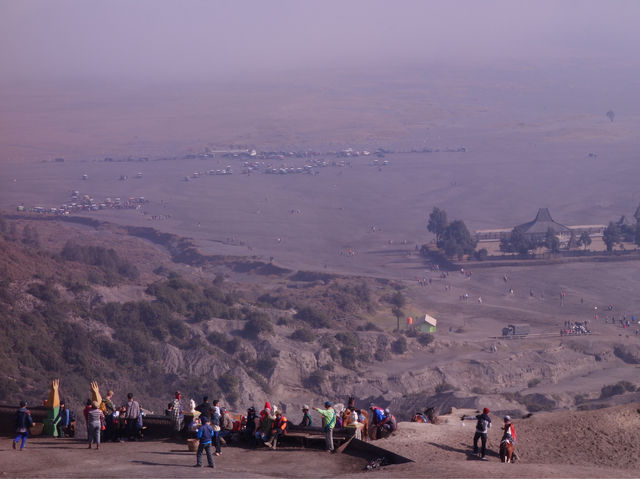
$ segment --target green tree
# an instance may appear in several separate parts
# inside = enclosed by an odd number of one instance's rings
[[[509,238],[501,240],[500,247],[501,251],[510,252],[516,252],[522,255],[526,255],[534,246],[533,242],[527,238],[524,234],[519,228],[514,227]]]
[[[585,231],[583,231],[580,236],[578,242],[579,245],[583,246],[585,250],[587,250],[591,244],[592,242],[590,235]]]
[[[477,242],[471,235],[463,221],[459,220],[456,220],[449,224],[442,235],[440,242],[438,243],[438,247],[444,249],[445,253],[448,257],[458,256],[459,259],[465,254],[470,254],[474,252]]]
[[[400,331],[400,319],[403,315],[403,309],[406,304],[406,299],[404,295],[401,291],[397,291],[391,298],[390,302],[392,306],[392,312],[397,320],[397,330]]]
[[[620,241],[620,234],[618,226],[613,222],[609,222],[608,226],[605,229],[603,233],[603,241],[606,246],[607,252],[612,252],[614,245]]]
[[[553,253],[557,253],[560,247],[560,243],[553,228],[549,227],[546,233],[544,245]]]
[[[447,215],[445,211],[438,208],[439,207],[434,207],[429,217],[427,228],[428,231],[433,233],[436,237],[436,242],[439,242],[448,225]]]

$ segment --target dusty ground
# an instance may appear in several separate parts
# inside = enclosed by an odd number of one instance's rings
[[[377,441],[376,445],[405,456],[415,462],[386,467],[379,471],[363,472],[366,460],[348,455],[328,455],[322,451],[285,448],[275,452],[264,450],[253,451],[230,447],[223,449],[223,455],[216,458],[216,467],[213,473],[207,468],[198,470],[191,467],[195,462],[194,454],[187,451],[186,446],[165,442],[103,444],[101,451],[86,450],[84,442],[35,438],[30,441],[24,452],[11,451],[8,438],[0,450],[0,476],[5,477],[199,477],[207,476],[230,477],[364,477],[369,476],[400,477],[477,478],[492,477],[527,478],[604,478],[637,477],[639,462],[637,445],[640,438],[640,417],[635,406],[620,406],[597,411],[542,413],[527,419],[515,420],[520,461],[513,464],[500,464],[497,455],[501,420],[495,416],[488,443],[488,462],[480,462],[470,453],[475,421],[460,422],[462,413],[473,414],[471,410],[458,410],[441,419],[442,423],[437,425],[410,423],[400,423],[398,433],[389,439]]]

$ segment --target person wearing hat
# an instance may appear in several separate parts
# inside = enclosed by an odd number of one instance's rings
[[[202,457],[203,451],[206,451],[208,467],[214,468],[214,459],[211,450],[212,440],[215,432],[209,423],[209,418],[206,416],[202,416],[201,419],[202,424],[198,429],[196,435],[199,440],[199,444],[196,455],[197,464],[193,467],[202,467]]]
[[[300,422],[299,426],[304,427],[311,427],[312,425],[312,418],[309,412],[309,407],[308,405],[304,405],[302,409],[303,415],[302,421]]]
[[[104,413],[99,409],[100,402],[96,401],[92,401],[91,408],[88,412],[87,426],[88,428],[88,448],[91,449],[93,443],[97,444],[95,449],[99,449],[100,441],[100,433],[105,424]]]
[[[325,443],[327,452],[333,452],[334,448],[333,441],[333,430],[336,424],[336,413],[330,401],[324,403],[325,409],[314,407],[312,409],[319,413],[322,416],[323,428],[325,432]]]
[[[174,395],[175,396],[173,401],[171,410],[171,414],[174,436],[178,436],[181,432],[183,428],[184,418],[184,411],[183,406],[181,401],[182,395],[180,391],[176,391]]]
[[[260,417],[257,415],[255,407],[253,406],[247,409],[246,422],[244,432],[244,436],[246,441],[255,446],[256,444],[255,436],[256,432],[259,428],[260,424]]]
[[[475,416],[463,416],[461,420],[470,419],[475,419],[477,420],[473,443],[474,443],[474,455],[478,455],[478,440],[482,441],[481,442],[480,456],[481,460],[488,460],[486,457],[486,447],[488,430],[491,428],[491,418],[489,417],[490,409],[485,407],[482,413]]]
[[[505,415],[503,419],[504,421],[503,430],[504,432],[500,442],[509,441],[515,447],[516,437],[516,433],[515,428],[513,424],[509,415]],[[513,460],[517,459],[515,448],[512,457]]]

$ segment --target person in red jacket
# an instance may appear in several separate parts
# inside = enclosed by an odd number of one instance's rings
[[[517,459],[517,455],[515,450],[516,440],[516,433],[515,428],[511,420],[510,416],[506,415],[503,419],[504,419],[504,425],[502,429],[504,432],[501,441],[509,441],[514,447],[514,451],[512,457],[512,461]]]

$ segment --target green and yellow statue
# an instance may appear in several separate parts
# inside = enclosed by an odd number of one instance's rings
[[[59,379],[52,380],[51,387],[46,405],[47,411],[47,415],[44,424],[44,433],[57,437],[58,433],[57,429],[54,425],[54,421],[58,416],[60,408],[59,387]]]

